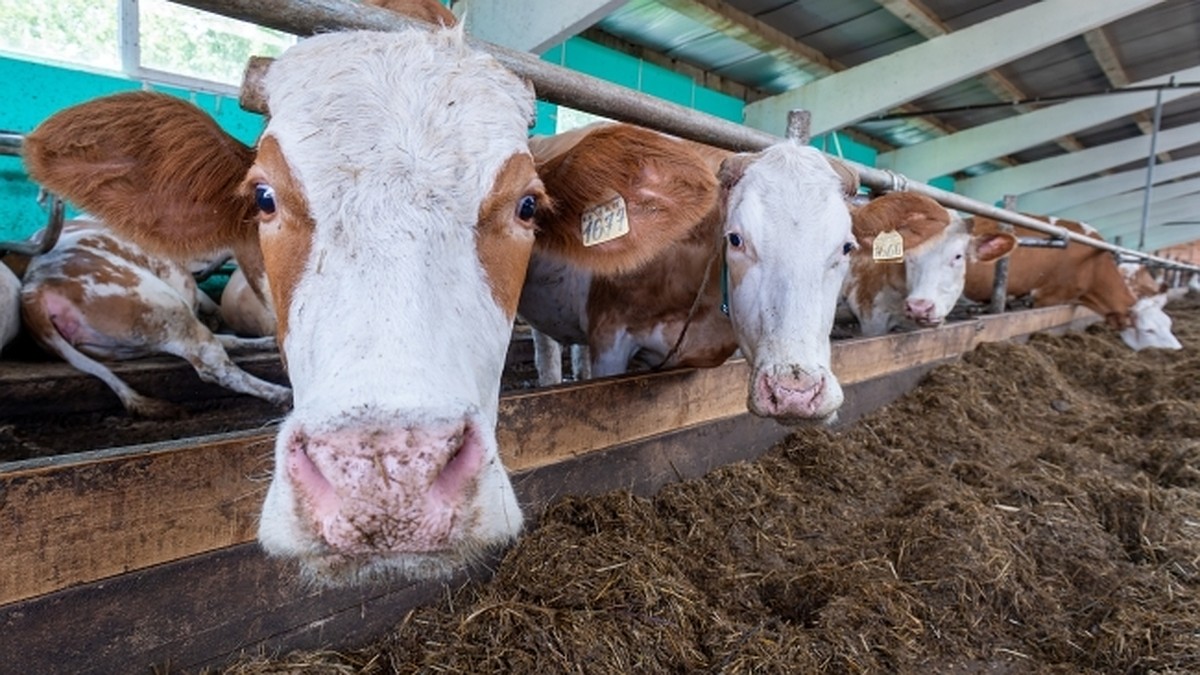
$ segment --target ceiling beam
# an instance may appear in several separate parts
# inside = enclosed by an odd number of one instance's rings
[[[1085,32],[1163,1],[1159,0],[1091,0],[1084,12],[1075,0],[1044,0],[997,17],[812,82],[784,93],[746,106],[746,125],[783,136],[785,131],[787,112],[792,109],[806,109],[812,112],[812,134],[817,135],[852,124],[868,116],[894,107]]]
[[[875,0],[878,4],[925,38],[931,39],[951,33],[951,28],[919,0]],[[1016,101],[1028,98],[1027,94],[1014,83],[995,69],[981,74],[980,81],[999,101]],[[1065,137],[1057,140],[1060,147],[1069,152],[1081,149],[1081,145],[1075,138]],[[1022,113],[1034,110],[1029,105],[1015,105],[1014,109]],[[926,180],[943,174],[933,174],[920,180]]]
[[[505,0],[461,0],[455,7],[459,15],[465,17],[467,32],[480,39],[517,50],[538,54],[589,27],[624,4],[626,0],[573,0],[569,3],[558,0],[524,0],[515,3]]]
[[[992,122],[878,155],[877,166],[890,169],[915,180],[924,181],[1044,143],[1080,130],[1096,126],[1154,106],[1155,94],[1151,92],[1132,92],[1078,99]],[[1172,78],[1200,78],[1200,66],[1141,81],[1135,86],[1167,85]],[[1163,93],[1163,103],[1197,95],[1196,89],[1172,89]]]
[[[821,78],[847,70],[845,65],[746,12],[739,10],[723,0],[657,0],[657,3],[767,55],[782,63],[807,73],[815,78]],[[938,121],[926,118],[912,118],[910,123],[928,133],[936,135],[952,133],[954,128]],[[882,150],[892,149],[876,139],[867,144]],[[914,106],[903,106],[901,110],[907,112],[920,112]],[[813,137],[822,133],[813,131]],[[786,121],[786,110],[782,119]],[[775,96],[781,92],[771,92]]]
[[[1101,27],[1087,32],[1084,36],[1086,43],[1094,57],[1112,86],[1122,88],[1129,85],[1129,77],[1120,61],[1119,56],[1105,29]],[[1153,121],[1151,115],[1144,111],[1138,113],[1134,116],[1136,124],[1143,134],[1151,134],[1153,130]],[[1166,162],[1171,160],[1169,153],[1158,153],[1159,161]]]
[[[956,192],[983,201],[992,202],[1007,194],[1021,194],[1061,184],[1108,169],[1144,159],[1148,156],[1150,139],[1140,136],[1004,169],[961,181],[956,184]],[[1157,147],[1164,151],[1200,143],[1200,124],[1192,124],[1160,132]]]
[[[1099,231],[1109,240],[1113,236],[1122,235],[1129,244],[1136,245],[1136,241],[1130,243],[1128,236],[1139,234],[1141,221],[1141,206],[1135,208],[1088,221],[1088,223]],[[1152,207],[1149,217],[1150,229],[1162,223],[1187,217],[1195,218],[1200,202],[1196,195],[1186,195],[1159,203]]]
[[[1145,189],[1122,193],[1054,213],[1055,216],[1084,222],[1134,209],[1140,209],[1145,201]],[[1150,193],[1152,206],[1183,196],[1200,192],[1200,178],[1175,182],[1153,188]]]
[[[1068,208],[1117,194],[1144,187],[1146,182],[1146,168],[1141,168],[1098,178],[1020,194],[1018,200],[1019,208],[1030,213],[1053,214]],[[1179,178],[1200,173],[1200,157],[1191,157],[1156,165],[1154,175],[1155,185]]]

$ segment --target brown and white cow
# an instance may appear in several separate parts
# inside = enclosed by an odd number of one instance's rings
[[[1180,349],[1181,345],[1171,331],[1171,319],[1163,310],[1163,304],[1152,298],[1137,299],[1126,285],[1112,253],[1071,240],[1065,249],[1020,246],[1009,258],[1007,293],[1010,297],[1031,296],[1035,307],[1079,303],[1102,316],[1108,325],[1119,332],[1124,342],[1134,350],[1149,348]],[[991,297],[995,263],[968,264],[964,295],[975,302],[987,302]],[[1098,232],[1084,223],[1048,217],[1032,216],[1077,233],[1102,240]],[[994,231],[999,225],[993,220],[975,215],[975,232]],[[1014,232],[1018,237],[1045,237],[1039,232],[1015,225]]]
[[[18,334],[21,326],[20,309],[20,290],[21,282],[14,271],[5,264],[0,264],[0,349],[8,345]]]
[[[229,357],[225,349],[272,347],[274,341],[213,334],[197,316],[201,306],[212,302],[197,287],[191,273],[180,263],[147,252],[118,236],[97,221],[75,220],[66,222],[57,243],[49,252],[33,257],[26,268],[20,296],[22,314],[30,335],[43,347],[80,370],[99,378],[115,392],[128,412],[155,417],[177,414],[175,405],[139,394],[101,361],[126,360],[157,354],[171,354],[186,359],[204,380],[281,405],[292,399],[289,388],[258,379],[238,367]]]
[[[264,269],[278,323],[277,337],[294,391],[294,409],[278,430],[274,474],[263,508],[258,538],[270,554],[297,558],[322,581],[350,581],[379,574],[442,575],[518,533],[523,517],[498,453],[495,431],[500,379],[534,233],[534,214],[548,202],[526,144],[534,103],[532,89],[491,57],[468,47],[461,30],[329,33],[303,40],[274,62],[263,81],[271,117],[254,152],[226,135],[204,113],[182,101],[143,92],[116,95],[60,112],[28,137],[25,150],[35,179],[142,242],[182,258],[231,248],[253,286]]]
[[[276,319],[274,311],[264,302],[250,285],[243,271],[239,267],[231,274],[222,291],[218,310],[221,323],[235,334],[248,337],[261,337],[274,336],[276,332]]]
[[[999,232],[972,234],[963,219],[928,196],[907,192],[893,192],[879,196],[852,210],[854,234],[862,246],[852,254],[850,269],[843,292],[848,306],[857,318],[864,336],[884,335],[895,327],[930,327],[940,325],[961,297],[968,261],[993,261],[1009,254],[1016,246],[1016,238],[1011,234]],[[895,231],[903,241],[903,258],[894,262],[875,261],[872,246],[879,235]]]
[[[660,253],[625,270],[591,274],[575,269],[568,259],[544,252],[540,237],[518,310],[531,325],[563,344],[587,344],[595,377],[625,372],[635,355],[656,367],[718,366],[740,348],[752,368],[747,407],[754,413],[786,421],[829,419],[842,403],[842,391],[831,369],[829,334],[850,251],[855,247],[845,200],[858,183],[846,167],[834,165],[817,150],[787,141],[757,153],[739,154],[716,150],[627,125],[601,124],[547,138],[532,138],[530,143],[548,191],[559,205],[555,214],[578,229],[579,215],[588,205],[605,199],[608,180],[581,167],[587,161],[606,167],[623,165],[647,171],[710,177],[712,196],[701,211],[675,223],[676,233],[658,249]],[[666,165],[645,166],[643,155],[621,151],[631,135],[691,158]],[[573,231],[565,224],[554,231]]]

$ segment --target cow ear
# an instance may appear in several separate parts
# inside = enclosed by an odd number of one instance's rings
[[[185,260],[227,249],[231,241],[257,239],[257,223],[252,219],[253,200],[239,193],[239,186],[254,159],[253,151],[224,132],[210,116],[186,101],[160,93],[137,91],[96,99],[59,111],[41,124],[24,139],[23,158],[30,176],[45,188],[104,221],[112,229],[156,253]]]
[[[1017,238],[1009,233],[998,232],[994,233],[971,236],[971,256],[973,260],[980,262],[987,262],[1002,258],[1010,254],[1018,245]]]
[[[717,202],[717,180],[713,170],[690,144],[659,133],[626,124],[606,124],[585,131],[574,144],[547,142],[531,144],[540,176],[556,209],[538,222],[538,247],[561,255],[594,272],[604,274],[625,273],[636,269],[675,243],[689,236],[694,227],[713,210]],[[600,206],[606,214],[622,213],[628,232],[602,242],[586,246],[582,230],[586,220]]]
[[[728,192],[739,183],[746,171],[747,167],[759,157],[761,153],[738,153],[725,158],[720,165],[718,172],[718,180],[723,194]]]
[[[848,197],[854,197],[858,192],[860,185],[860,181],[857,171],[849,164],[831,156],[826,156],[826,159],[841,181],[843,193]]]

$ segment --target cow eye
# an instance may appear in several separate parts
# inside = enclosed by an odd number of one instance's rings
[[[257,184],[255,187],[255,198],[256,204],[262,213],[268,215],[274,214],[276,210],[275,195],[273,188],[265,184]]]
[[[843,245],[843,254],[848,255],[857,248],[857,243],[847,241]]]
[[[532,219],[536,213],[537,201],[533,195],[525,195],[519,200],[517,208],[517,218],[523,221],[528,221]]]
[[[743,244],[743,240],[740,234],[732,232],[727,235],[728,242],[730,246],[736,249],[741,248]]]

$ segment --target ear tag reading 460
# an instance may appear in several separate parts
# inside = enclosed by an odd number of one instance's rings
[[[896,231],[890,231],[879,234],[875,239],[873,245],[873,260],[877,263],[898,263],[903,261],[904,253],[903,237]]]
[[[589,246],[597,245],[628,234],[630,230],[625,202],[619,194],[611,199],[585,209],[582,214],[581,219],[583,246]]]

